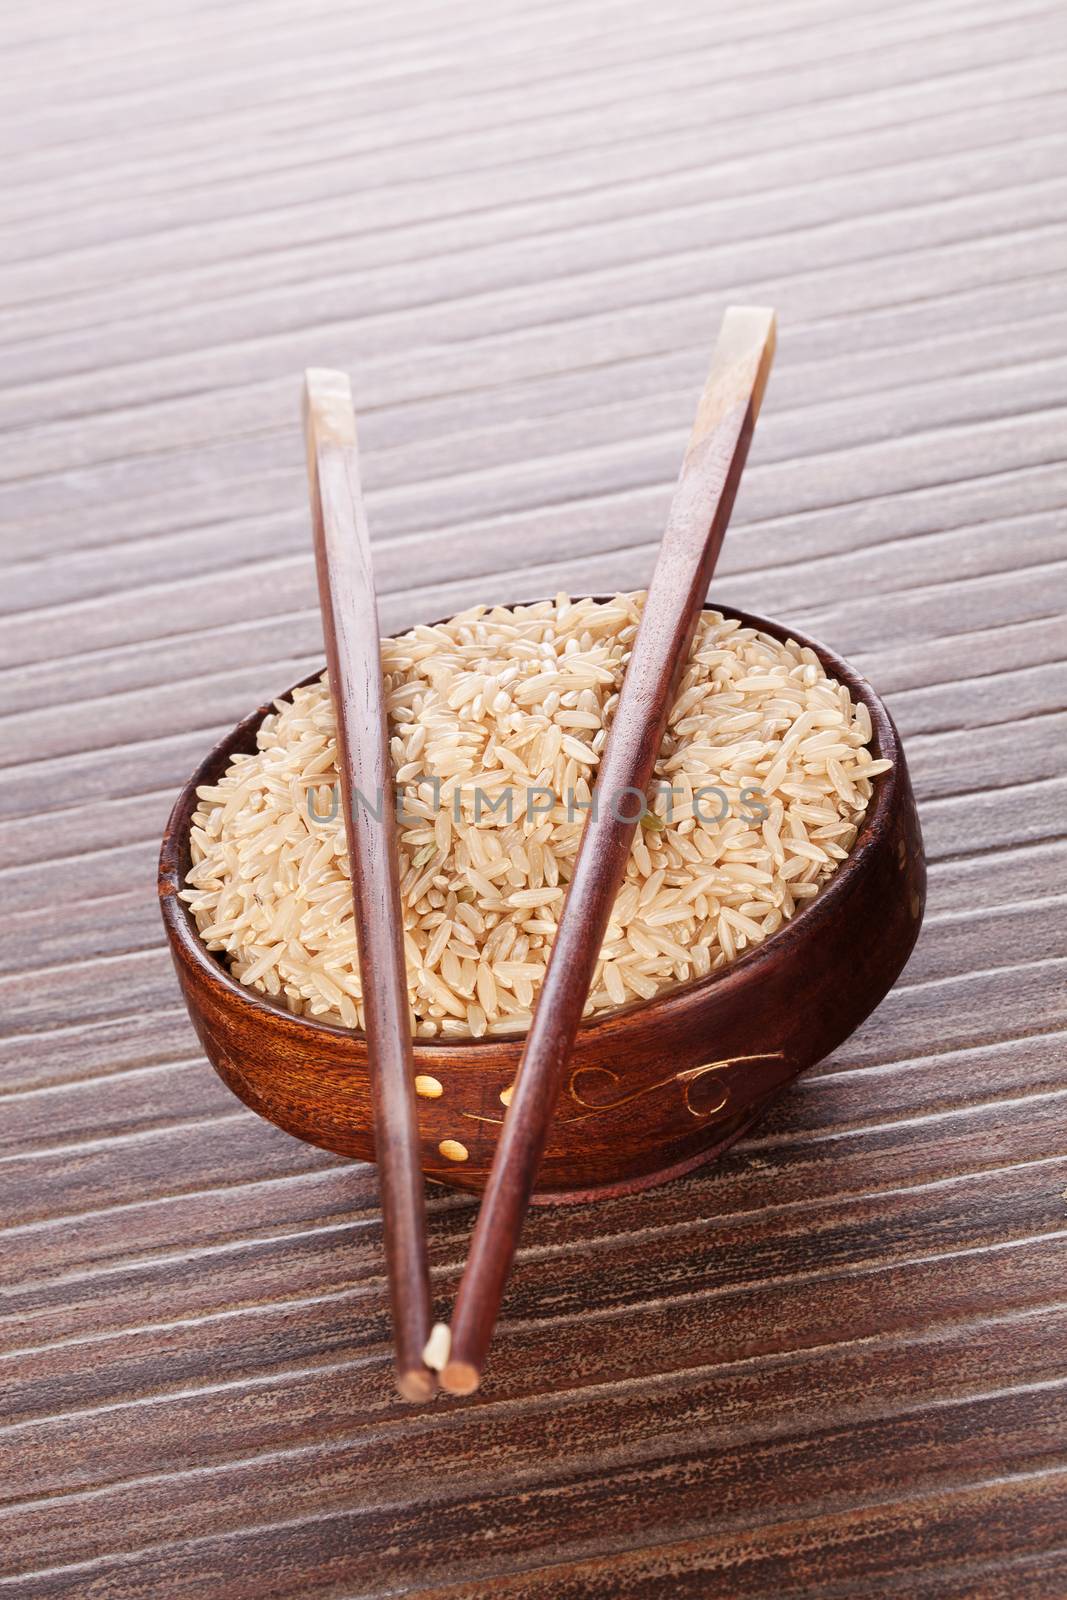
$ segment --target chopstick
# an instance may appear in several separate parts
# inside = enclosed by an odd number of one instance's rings
[[[422,1172],[420,1166],[410,1019],[398,874],[395,803],[382,677],[379,630],[367,522],[362,499],[351,388],[345,373],[311,368],[305,373],[304,422],[317,573],[331,693],[337,722],[338,767],[348,847],[366,1029],[398,1388],[408,1401],[428,1400],[437,1385],[421,1356],[430,1331],[431,1310]]]
[[[499,1307],[547,1138],[566,1062],[570,1055],[664,734],[676,684],[685,665],[736,494],[775,351],[775,317],[770,309],[733,307],[726,312],[689,441],[580,844],[579,851],[492,1166],[452,1318],[450,1357],[440,1377],[443,1388],[464,1395],[478,1388]]]

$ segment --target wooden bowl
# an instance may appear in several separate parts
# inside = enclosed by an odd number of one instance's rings
[[[902,970],[919,932],[925,900],[925,863],[915,803],[899,736],[888,713],[869,685],[827,647],[760,617],[730,610],[742,623],[813,648],[826,669],[870,709],[875,757],[892,759],[893,767],[879,778],[853,849],[824,889],[776,933],[722,971],[592,1019],[580,1029],[540,1173],[536,1201],[576,1200],[635,1189],[681,1174],[714,1157],[745,1132],[792,1079],[838,1046],[877,1006]],[[178,796],[164,835],[158,880],[163,918],[184,998],[204,1049],[223,1080],[249,1107],[298,1137],[347,1156],[374,1160],[366,1042],[357,1032],[291,1014],[282,1004],[241,985],[202,943],[193,918],[178,896],[190,864],[189,831],[198,786],[216,782],[235,754],[254,751],[257,727],[271,707],[260,706],[217,745]],[[504,1111],[500,1095],[515,1078],[523,1042],[520,1036],[455,1042],[416,1041],[416,1071],[441,1085],[436,1098],[418,1098],[423,1171],[432,1180],[476,1192],[484,1186]]]

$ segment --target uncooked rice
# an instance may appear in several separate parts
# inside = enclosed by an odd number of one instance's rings
[[[447,622],[382,641],[393,760],[406,819],[400,826],[400,876],[413,1029],[418,1037],[476,1037],[525,1031],[540,985],[645,595],[624,593],[606,601],[558,599],[515,609],[475,607]],[[774,932],[831,877],[856,837],[876,776],[891,764],[872,758],[870,712],[824,671],[814,652],[706,611],[672,709],[655,776],[677,792],[655,798],[638,832],[595,973],[587,1015],[650,998],[666,986],[714,972]],[[307,1016],[362,1029],[361,993],[343,816],[330,817],[336,773],[334,717],[325,676],[277,705],[259,727],[256,753],[236,756],[217,784],[199,788],[185,898],[208,950],[224,953],[235,977]],[[551,790],[554,808],[527,816],[527,792]],[[515,792],[513,820],[487,807],[509,788]],[[712,785],[728,797],[728,815],[714,823],[725,803],[698,793]],[[440,779],[437,801],[426,779]]]

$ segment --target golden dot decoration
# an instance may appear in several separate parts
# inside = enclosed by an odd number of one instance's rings
[[[514,1091],[514,1084],[510,1084],[500,1093],[499,1097],[500,1103],[506,1107],[510,1106]]]
[[[454,1139],[445,1139],[438,1144],[438,1152],[449,1161],[460,1162],[466,1161],[469,1157],[469,1152],[466,1146]]]
[[[415,1077],[415,1089],[418,1096],[429,1099],[441,1098],[443,1092],[443,1086],[439,1080],[433,1076],[420,1074]]]

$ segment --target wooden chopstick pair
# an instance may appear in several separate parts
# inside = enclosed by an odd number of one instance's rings
[[[596,800],[587,821],[486,1188],[453,1314],[450,1351],[439,1381],[451,1393],[468,1394],[477,1388],[569,1058],[664,733],[678,678],[684,667],[735,498],[774,354],[775,314],[760,308],[728,309],[701,398],[596,784]],[[393,818],[375,606],[365,519],[360,502],[350,390],[342,374],[308,372],[306,417],[319,579],[333,698],[337,710],[340,770],[350,856],[375,1110],[375,1128],[395,1337],[398,1385],[409,1399],[427,1398],[435,1380],[421,1359],[430,1328],[430,1301],[393,821],[381,828],[353,810],[350,798],[368,782],[385,790],[382,818]]]

